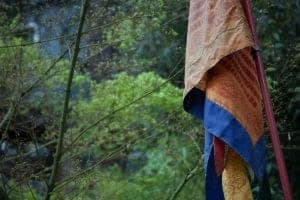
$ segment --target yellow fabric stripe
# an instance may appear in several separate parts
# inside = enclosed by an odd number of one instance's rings
[[[222,184],[225,200],[253,200],[253,198],[249,181],[247,174],[248,174],[247,168],[244,162],[237,153],[236,153],[231,149],[229,147],[227,154],[226,162],[225,164],[225,168],[222,175]]]

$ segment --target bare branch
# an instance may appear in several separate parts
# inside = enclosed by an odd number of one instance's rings
[[[65,93],[65,97],[63,110],[61,122],[61,126],[59,135],[59,139],[57,144],[55,157],[54,158],[54,162],[48,187],[47,188],[47,193],[45,197],[45,200],[49,200],[55,187],[56,179],[59,167],[60,160],[62,156],[63,152],[62,150],[63,146],[64,135],[67,130],[67,120],[69,105],[71,90],[72,83],[76,64],[78,56],[80,51],[80,47],[79,47],[81,39],[83,26],[89,4],[89,0],[85,0],[82,6],[80,20],[77,33],[77,37],[76,37],[74,53],[72,59],[68,80]]]

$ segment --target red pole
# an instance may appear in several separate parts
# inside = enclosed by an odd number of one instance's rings
[[[259,43],[254,22],[253,17],[251,6],[249,0],[242,0],[243,5],[245,13],[247,19],[253,36],[255,48],[255,61],[257,70],[258,78],[260,84],[267,120],[268,125],[270,130],[270,135],[275,156],[278,168],[280,178],[284,196],[284,200],[293,200],[292,192],[288,176],[284,158],[283,155],[280,144],[279,133],[277,128],[273,110],[267,86],[263,63],[261,54],[259,50]]]

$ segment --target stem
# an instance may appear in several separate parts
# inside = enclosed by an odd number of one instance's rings
[[[182,181],[178,186],[174,193],[172,195],[170,199],[171,200],[175,200],[178,196],[181,191],[189,180],[190,180],[195,176],[201,165],[201,161],[200,159],[194,169],[187,173],[185,177]]]
[[[13,109],[13,105],[11,103],[11,107],[10,105],[9,109],[0,123],[0,131],[4,125],[8,119],[9,119],[12,113]]]
[[[38,78],[33,84],[28,87],[25,91],[21,92],[20,98],[23,98],[25,96],[32,90],[44,79],[45,79],[46,75],[48,75],[48,74],[56,65],[60,60],[62,60],[67,52],[67,50],[66,50],[55,60],[54,61],[41,76],[41,77]]]
[[[77,60],[80,49],[79,47],[82,33],[83,26],[85,19],[85,17],[89,3],[89,0],[85,0],[82,6],[80,20],[77,33],[74,52],[71,63],[71,67],[69,73],[68,80],[65,93],[65,97],[63,110],[61,122],[61,126],[57,145],[56,149],[56,153],[54,159],[53,169],[52,170],[50,179],[46,196],[45,195],[45,200],[49,200],[51,197],[53,193],[52,193],[55,187],[56,181],[59,165],[62,155],[62,151],[64,136],[67,130],[67,120],[68,112],[70,97],[72,82],[74,74],[74,72]]]
[[[3,200],[9,200],[10,199],[6,192],[7,191],[4,191],[0,186],[0,198]]]

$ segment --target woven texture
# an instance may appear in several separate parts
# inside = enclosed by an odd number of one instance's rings
[[[263,177],[265,168],[264,155],[263,120],[260,89],[254,59],[252,54],[253,40],[241,2],[237,0],[191,0],[190,7],[186,51],[185,74],[184,104],[185,110],[202,120],[206,132],[205,147],[206,189],[206,199],[252,199],[247,172],[248,167],[253,170],[257,177]],[[227,154],[223,155],[224,146],[231,150]],[[219,176],[224,168],[222,181]],[[216,144],[212,141],[221,141]]]

